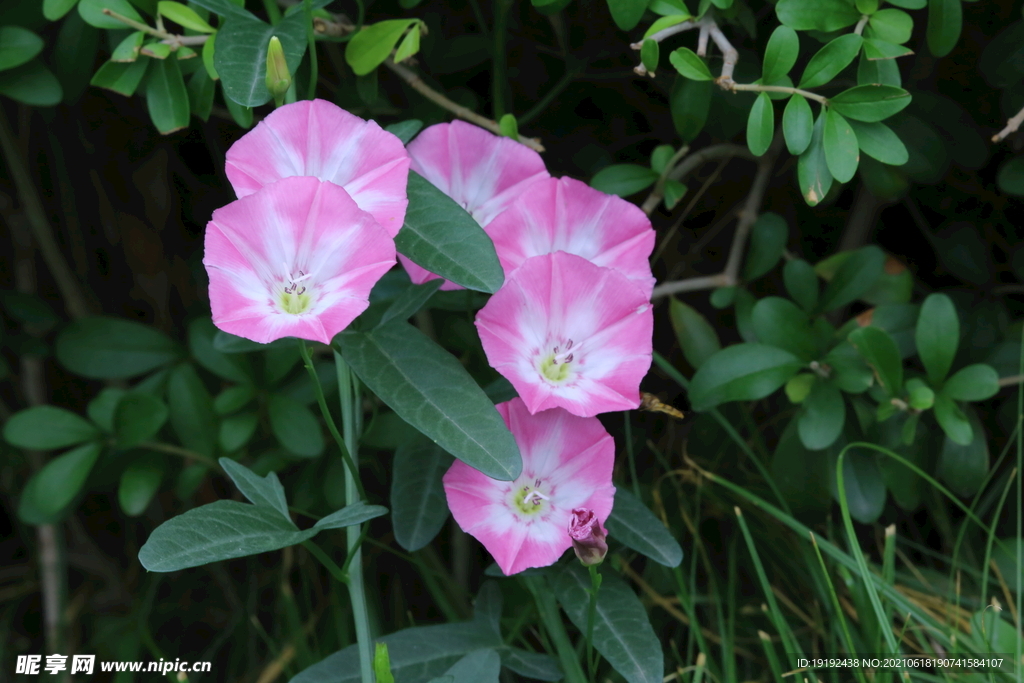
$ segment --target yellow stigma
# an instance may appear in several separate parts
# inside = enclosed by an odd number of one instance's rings
[[[544,504],[549,498],[536,489],[527,485],[524,485],[514,490],[514,494],[512,498],[512,502],[516,509],[522,514],[530,516],[535,515],[545,510],[546,506]]]
[[[283,310],[288,313],[297,315],[305,312],[310,308],[311,302],[311,295],[302,288],[302,293],[285,291],[281,293],[279,302]]]
[[[560,383],[565,381],[569,378],[571,362],[557,362],[556,354],[550,354],[540,362],[540,372],[549,380],[553,382]]]

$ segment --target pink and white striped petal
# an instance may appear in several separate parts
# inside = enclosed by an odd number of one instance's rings
[[[616,196],[605,194],[571,178],[546,178],[534,184],[505,211],[488,224],[486,230],[493,240],[504,271],[508,275],[530,257],[560,251],[578,255],[598,265],[616,269],[635,282],[650,297],[654,284],[649,259],[655,243],[655,233],[647,216],[636,206]]]
[[[550,177],[538,153],[509,138],[497,136],[481,128],[462,121],[455,121],[428,127],[408,145],[411,168],[467,210],[484,228],[535,182]],[[400,260],[414,283],[421,284],[438,276],[400,256]],[[447,281],[442,290],[462,289],[459,285]]]
[[[206,231],[204,262],[210,278],[209,290],[214,323],[222,330],[264,344],[283,337],[295,337],[328,343],[368,306],[368,295],[376,281],[396,263],[394,241],[371,215],[361,210],[342,187],[310,176],[286,177],[215,211]]]
[[[532,415],[520,398],[496,406],[516,440],[523,459],[523,472],[514,482],[505,482],[492,479],[457,460],[443,478],[448,504],[457,523],[485,546],[507,576],[528,568],[552,565],[572,545],[568,529],[574,508],[585,507],[593,510],[598,519],[606,520],[612,509],[615,489],[611,482],[614,459],[614,441],[597,419],[576,417],[559,408]]]
[[[640,401],[639,383],[649,370],[652,359],[653,310],[644,291],[617,270],[600,267],[575,254],[559,252],[528,258],[505,282],[476,316],[476,324],[489,364],[510,381],[532,414],[559,406],[575,415],[590,417],[600,413],[638,408]]]
[[[265,185],[290,176],[312,176],[344,187],[361,210],[369,212],[393,238],[403,225],[407,203],[406,188],[409,164],[408,154],[398,137],[381,129],[374,121],[366,121],[324,100],[299,101],[278,108],[231,146],[227,153],[226,174],[239,198],[249,195]]]

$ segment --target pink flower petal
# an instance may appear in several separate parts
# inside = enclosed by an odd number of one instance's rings
[[[604,412],[638,408],[640,401],[639,384],[649,369],[652,358],[653,311],[643,290],[616,270],[599,267],[576,255],[559,252],[528,258],[478,313],[476,323],[489,364],[510,381],[532,413],[559,406],[576,415],[589,417]]]
[[[560,251],[578,255],[598,265],[616,269],[635,282],[649,297],[655,283],[648,260],[655,244],[655,233],[649,220],[638,207],[618,197],[605,194],[571,178],[549,178],[537,182],[485,228],[492,238],[505,273],[510,274],[530,257]]]
[[[234,144],[227,152],[226,174],[240,199],[263,186],[289,176],[312,176],[344,187],[361,210],[368,211],[393,238],[403,225],[407,203],[406,188],[409,160],[407,152],[397,137],[383,130],[374,122],[361,119],[324,100],[298,102],[278,108]]]
[[[368,295],[375,282],[395,264],[394,241],[369,213],[360,210],[346,191],[337,185],[306,176],[284,178],[215,211],[206,231],[204,263],[210,278],[210,295],[214,324],[228,332],[262,343],[289,336],[327,343],[368,306]]]
[[[411,168],[465,208],[481,226],[486,226],[503,211],[532,184],[549,176],[542,159],[536,152],[509,138],[497,136],[481,128],[462,121],[433,125],[426,129],[409,144],[408,151],[411,158]],[[439,277],[402,257],[401,261],[415,284]],[[450,282],[442,286],[443,291],[463,288]]]
[[[611,479],[614,460],[614,442],[597,419],[576,417],[559,408],[532,415],[520,398],[496,406],[519,445],[523,460],[523,473],[513,482],[502,482],[492,479],[459,461],[454,463],[443,479],[449,507],[461,528],[479,540],[492,555],[505,574],[510,575],[528,568],[552,565],[571,545],[568,527],[574,506],[591,508],[599,519],[605,520],[612,510],[614,490]],[[520,501],[533,496],[523,507],[516,501]]]

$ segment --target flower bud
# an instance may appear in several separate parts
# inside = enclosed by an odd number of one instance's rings
[[[282,105],[285,96],[292,82],[291,74],[290,74],[281,43],[276,36],[272,36],[268,46],[266,66],[266,85],[278,106]]]
[[[608,550],[606,539],[606,533],[596,515],[592,510],[584,508],[576,508],[572,510],[572,515],[568,529],[574,551],[583,565],[588,566],[600,564],[604,559]]]

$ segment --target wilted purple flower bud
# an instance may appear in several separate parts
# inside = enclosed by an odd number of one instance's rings
[[[594,512],[586,508],[573,508],[568,531],[571,538],[574,551],[583,565],[588,566],[600,564],[606,556],[608,549],[606,538],[606,534]]]

